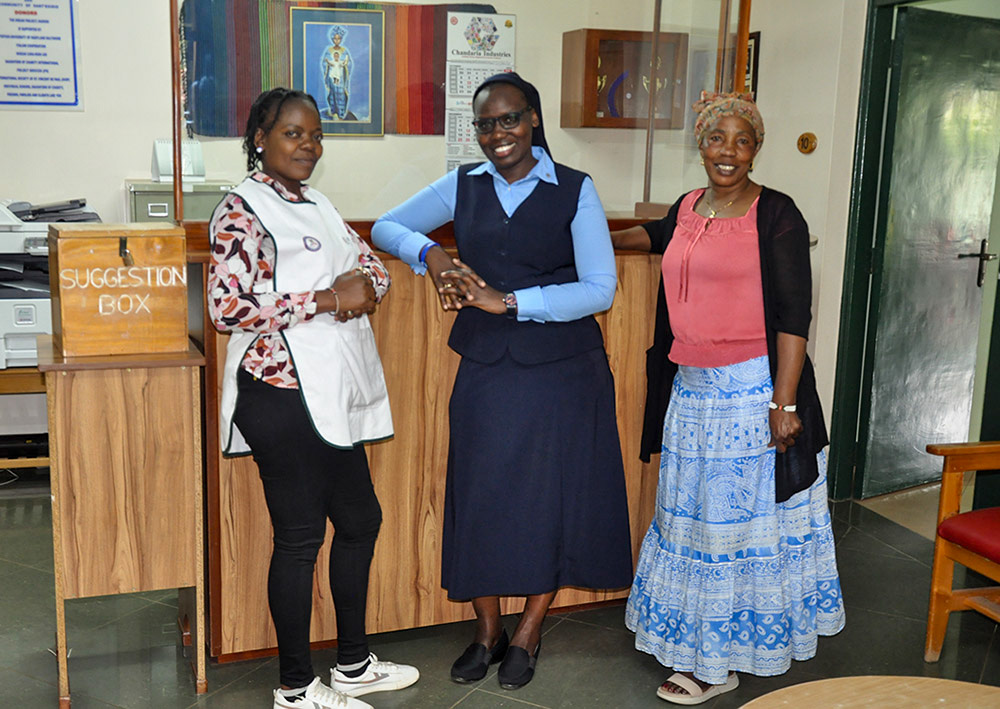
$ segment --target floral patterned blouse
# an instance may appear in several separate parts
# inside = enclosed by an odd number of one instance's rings
[[[223,332],[240,330],[260,333],[242,360],[242,368],[254,376],[276,387],[298,389],[297,376],[280,331],[314,317],[316,308],[314,291],[294,293],[254,292],[255,284],[271,282],[275,261],[275,246],[273,240],[239,196],[229,193],[217,209],[210,226],[212,249],[207,286],[209,314],[216,328]],[[385,265],[348,224],[347,231],[357,242],[361,251],[358,264],[370,272],[378,303],[388,290],[390,279]],[[272,178],[258,170],[250,178],[270,186],[288,201],[303,201]],[[307,200],[310,188],[303,184],[303,195]]]

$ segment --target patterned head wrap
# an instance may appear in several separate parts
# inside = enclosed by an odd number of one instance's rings
[[[551,153],[545,139],[544,128],[540,98],[538,91],[532,84],[521,77],[515,72],[506,72],[493,75],[484,80],[474,92],[473,103],[480,92],[492,84],[503,83],[512,85],[519,89],[524,95],[528,104],[533,110],[538,119],[539,125],[532,130],[532,145],[542,147],[551,157]]]
[[[334,41],[334,37],[338,35],[340,36],[342,40],[346,38],[347,29],[341,25],[334,25],[329,29],[328,36],[331,43]]]
[[[746,120],[754,129],[757,147],[758,151],[763,143],[765,133],[762,117],[750,93],[719,93],[702,91],[700,100],[693,104],[692,108],[698,113],[694,131],[697,143],[700,145],[704,134],[721,118],[727,116],[735,116]]]

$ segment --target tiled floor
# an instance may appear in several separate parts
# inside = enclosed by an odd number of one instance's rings
[[[941,486],[940,481],[870,498],[860,502],[862,506],[883,516],[933,541],[936,533],[939,495]],[[961,511],[972,510],[974,487],[974,476],[967,473],[960,504]]]
[[[833,505],[840,571],[847,608],[847,626],[838,636],[820,639],[817,657],[774,679],[742,675],[739,689],[703,705],[711,708],[734,707],[780,687],[824,677],[877,674],[943,677],[1000,686],[1000,630],[984,617],[969,613],[953,616],[940,663],[924,664],[922,650],[932,548],[930,541],[850,501]],[[456,685],[447,680],[449,665],[470,640],[471,625],[462,623],[373,636],[372,649],[385,658],[419,666],[423,678],[410,689],[365,697],[374,707],[418,709],[509,707],[636,708],[669,706],[654,695],[667,673],[655,660],[632,649],[632,636],[623,626],[623,607],[615,606],[551,616],[546,623],[544,644],[535,681],[515,693],[499,689],[494,670],[478,685]],[[176,593],[161,592],[68,602],[67,610],[73,709],[122,707],[268,709],[277,671],[274,658],[209,666],[209,695],[197,696],[175,632]],[[56,707],[57,701],[54,647],[54,610],[50,507],[46,496],[0,500],[0,707]],[[315,652],[316,669],[327,667],[334,660],[335,650]]]
[[[936,533],[940,483],[938,482],[871,498],[859,502],[862,506],[907,528],[932,541]]]

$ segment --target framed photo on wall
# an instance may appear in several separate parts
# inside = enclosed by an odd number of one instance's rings
[[[384,132],[384,12],[380,10],[349,10],[292,6],[290,10],[291,88],[308,93],[314,97],[320,110],[324,134],[352,136],[382,136]]]
[[[755,101],[758,99],[758,71],[760,40],[760,31],[749,33],[748,38],[747,63],[745,73],[745,80],[744,84],[745,88],[753,94]]]

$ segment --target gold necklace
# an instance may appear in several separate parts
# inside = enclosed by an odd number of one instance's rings
[[[722,207],[720,209],[716,209],[713,205],[711,200],[706,191],[706,200],[707,206],[710,212],[708,216],[709,220],[715,219],[718,213],[725,210],[734,204],[735,200],[739,198],[739,194]]]

